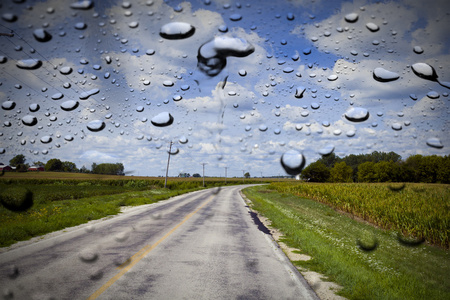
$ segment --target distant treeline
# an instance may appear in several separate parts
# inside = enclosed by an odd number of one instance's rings
[[[417,155],[410,156],[406,160],[402,160],[401,156],[394,152],[388,153],[375,151],[370,154],[349,155],[341,158],[332,153],[331,155],[323,157],[317,161],[309,165],[301,172],[301,179],[313,182],[413,182],[436,183],[450,183],[450,156],[441,156],[433,155],[429,156]]]
[[[124,175],[124,167],[122,163],[103,163],[99,164],[93,163],[92,166],[91,173],[96,174],[117,175]]]

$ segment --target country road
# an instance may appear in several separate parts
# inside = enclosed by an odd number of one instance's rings
[[[70,229],[42,240],[9,250],[0,254],[0,278],[2,297],[14,299],[318,299],[313,291],[273,241],[270,234],[264,233],[256,224],[239,193],[243,185],[194,192],[176,197],[155,204],[132,208],[117,216]]]

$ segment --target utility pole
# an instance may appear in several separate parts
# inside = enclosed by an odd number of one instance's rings
[[[205,187],[205,183],[204,170],[204,166],[208,163],[202,163],[203,169],[203,187]]]
[[[244,184],[244,180],[245,174],[244,175],[245,170],[242,170],[243,174],[243,182]]]
[[[228,167],[225,167],[225,185],[227,181],[227,171]]]
[[[171,140],[170,142],[168,154],[168,159],[166,171],[165,182],[164,187],[165,189],[167,185],[167,181],[169,166],[170,161],[171,147],[173,143]]]

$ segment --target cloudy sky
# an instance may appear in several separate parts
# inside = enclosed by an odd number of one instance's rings
[[[206,176],[242,176],[243,170],[254,176],[286,175],[279,158],[287,151],[295,150],[303,154],[307,164],[320,158],[319,151],[328,146],[338,155],[395,151],[404,158],[414,154],[447,155],[450,143],[449,124],[450,40],[447,33],[450,26],[450,3],[446,0],[418,1],[340,1],[330,0],[254,1],[210,0],[174,1],[170,0],[108,1],[51,1],[11,0],[0,3],[0,90],[1,116],[0,139],[0,162],[7,164],[16,154],[25,154],[28,163],[57,158],[90,168],[92,163],[122,162],[129,175],[165,175],[169,144],[173,141],[169,176],[176,176],[179,172],[200,173],[204,162]],[[199,67],[199,62],[213,65],[214,75]],[[164,124],[164,117],[169,115],[174,119],[170,125]],[[362,115],[351,118],[351,107]],[[175,22],[187,23],[175,27],[176,36],[171,31]],[[214,68],[214,63],[222,63],[223,69]]]

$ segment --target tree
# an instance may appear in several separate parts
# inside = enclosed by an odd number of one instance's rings
[[[244,175],[245,178],[250,178],[250,173],[248,172],[247,171]]]
[[[202,176],[198,173],[194,173],[193,176],[194,177],[200,177]]]
[[[336,153],[331,153],[331,154],[326,156],[322,156],[322,158],[317,161],[319,161],[325,165],[326,167],[331,168],[335,165],[334,164],[341,161],[341,158],[340,158],[334,154]]]
[[[301,174],[301,178],[308,181],[315,182],[326,182],[328,179],[330,175],[330,171],[329,170],[324,163],[320,160],[317,161],[313,163],[312,163],[302,170]]]
[[[63,162],[61,167],[62,171],[67,172],[78,172],[78,170],[75,163],[69,161],[65,161]]]
[[[48,171],[62,171],[62,164],[61,160],[55,158],[48,160],[45,166],[45,170]]]
[[[17,155],[10,160],[10,166],[15,167],[17,167],[22,164],[25,164],[26,159],[24,155],[20,154],[18,155]]]
[[[114,163],[116,164],[110,163],[103,163],[99,164],[93,163],[92,166],[92,173],[97,174],[117,175],[121,175],[124,174],[124,167],[122,163]]]
[[[46,163],[39,161],[34,161],[33,164],[35,166],[45,166]]]
[[[399,166],[395,163],[391,161],[380,161],[374,165],[375,177],[375,181],[378,182],[393,182],[397,181],[397,179],[399,172]]]
[[[358,166],[358,172],[357,174],[358,182],[375,182],[375,163],[373,162],[364,162]]]
[[[90,171],[91,170],[87,169],[87,167],[83,165],[80,169],[79,172],[82,173],[90,173]]]
[[[343,160],[342,162],[336,163],[332,169],[330,171],[330,181],[335,182],[353,182],[353,171],[352,167],[348,166]]]

